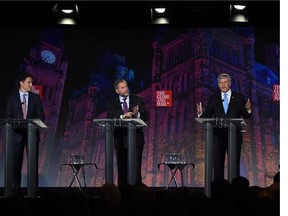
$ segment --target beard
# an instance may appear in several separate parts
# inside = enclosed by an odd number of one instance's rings
[[[120,94],[121,97],[125,97],[129,96],[129,92],[124,92]]]

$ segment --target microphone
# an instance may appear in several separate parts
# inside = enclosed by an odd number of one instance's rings
[[[222,102],[224,102],[224,99],[222,99]]]
[[[25,102],[21,102],[21,105],[25,104],[23,103]]]

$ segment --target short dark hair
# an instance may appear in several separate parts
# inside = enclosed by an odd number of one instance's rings
[[[118,88],[118,84],[122,82],[126,83],[127,84],[126,80],[122,79],[118,79],[120,80],[116,80],[114,83],[114,89],[117,89]]]
[[[18,76],[18,80],[17,78],[18,83],[21,81],[25,82],[23,81],[25,81],[27,77],[31,77],[33,80],[33,77],[30,73],[26,72],[22,72],[24,73],[20,73]]]

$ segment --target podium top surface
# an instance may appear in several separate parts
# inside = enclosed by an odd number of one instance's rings
[[[198,123],[203,124],[211,123],[209,124],[221,127],[228,127],[230,123],[234,124],[236,127],[241,128],[245,128],[247,127],[246,123],[243,118],[197,118],[195,119]]]
[[[125,119],[117,118],[108,118],[104,119],[96,119],[92,120],[95,122],[99,125],[103,127],[105,127],[106,123],[110,124],[117,127],[118,126],[126,126],[129,124],[127,123],[132,123],[137,127],[146,127],[147,125],[142,119],[136,118]]]
[[[29,124],[30,123],[39,128],[44,128],[42,129],[48,128],[47,126],[42,120],[38,119],[0,119],[0,125],[11,124],[11,126],[15,127],[18,128],[16,127],[21,127]]]

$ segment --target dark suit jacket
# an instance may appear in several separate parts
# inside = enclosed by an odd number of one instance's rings
[[[41,119],[43,122],[45,118],[43,107],[40,96],[39,95],[32,92],[28,92],[29,96],[28,98],[28,102],[27,119]],[[9,119],[23,119],[22,109],[21,100],[19,94],[19,89],[11,94],[8,100],[6,108],[6,118]],[[22,136],[22,135],[27,133],[27,130],[19,128],[14,130],[15,134],[14,135],[14,140],[17,144],[17,140],[21,140]],[[39,136],[36,137],[39,138]]]
[[[138,105],[139,107],[140,117],[143,121],[147,121],[149,118],[149,114],[146,110],[145,105],[143,100],[140,96],[131,94],[129,96],[129,111],[131,111],[132,113],[133,108]],[[119,118],[121,117],[119,116],[124,114],[119,97],[115,97],[115,98],[107,102],[107,118]],[[116,127],[114,130],[114,136],[116,139],[122,137],[127,137],[127,128],[123,127]],[[137,128],[136,131],[136,145],[144,145],[144,139],[143,128]],[[127,147],[127,142],[124,142],[125,147]],[[115,144],[117,145],[117,140]]]
[[[228,107],[227,113],[225,114],[221,95],[221,91],[219,91],[210,97],[207,107],[205,111],[200,117],[203,118],[248,118],[253,115],[250,112],[250,115],[245,107],[246,101],[245,97],[241,94],[236,92],[232,92],[230,100]],[[227,149],[228,141],[228,132],[227,128],[220,127],[216,127],[214,130],[213,156],[214,158],[214,178],[224,178],[224,171],[225,153]],[[241,128],[238,128],[236,134],[236,160],[237,164],[236,167],[236,171],[237,175],[240,175],[240,161],[241,151],[242,135]]]
[[[200,117],[203,118],[244,118],[246,119],[251,117],[252,113],[249,114],[246,108],[245,109],[245,105],[247,101],[244,96],[240,93],[239,93],[232,91],[232,92],[228,108],[227,113],[225,114],[222,101],[221,92],[222,91],[218,91],[218,92],[210,97],[208,103],[207,107],[205,111]]]

